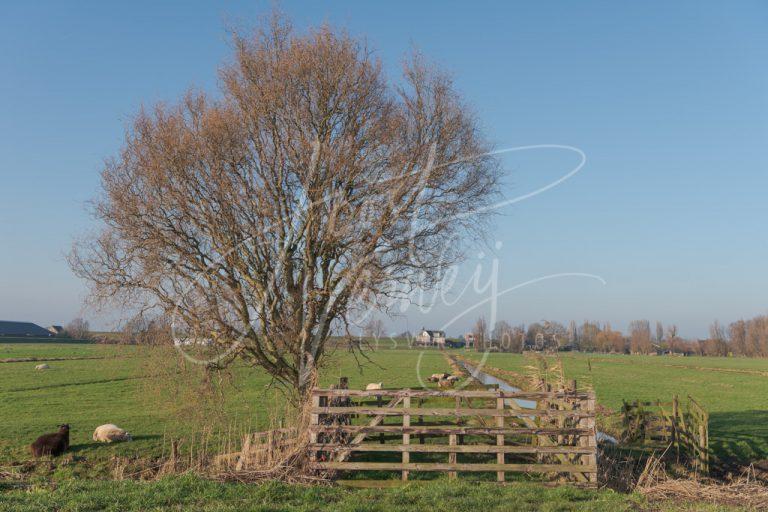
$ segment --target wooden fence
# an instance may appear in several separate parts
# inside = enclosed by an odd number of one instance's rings
[[[708,414],[695,399],[689,396],[685,407],[681,407],[680,400],[676,394],[670,402],[654,401],[642,401],[624,402],[623,409],[624,416],[625,436],[629,441],[656,442],[671,443],[678,451],[689,458],[696,469],[708,474],[710,466]]]
[[[497,481],[505,481],[505,473],[518,472],[560,475],[587,485],[595,485],[597,481],[597,457],[594,394],[574,391],[546,392],[507,392],[496,390],[435,391],[402,389],[367,391],[343,389],[314,389],[313,393],[310,433],[313,465],[316,469],[346,471],[398,471],[406,481],[410,472],[432,471],[447,472],[452,479],[460,472],[495,472]]]

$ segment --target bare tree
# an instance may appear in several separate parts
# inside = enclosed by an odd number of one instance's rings
[[[447,267],[461,259],[468,235],[482,235],[497,186],[498,166],[471,113],[454,90],[450,78],[416,56],[404,65],[404,78],[395,85],[386,81],[381,64],[361,41],[326,27],[299,35],[279,16],[252,37],[236,36],[234,62],[221,70],[222,99],[189,93],[177,107],[160,106],[139,113],[128,130],[122,150],[102,170],[102,193],[95,203],[95,214],[104,226],[97,238],[78,243],[69,258],[73,270],[91,284],[96,300],[122,299],[161,309],[190,331],[205,333],[227,354],[220,365],[238,358],[261,367],[286,387],[303,392],[323,355],[326,342],[335,325],[344,328],[356,313],[372,308],[381,309],[418,287],[431,287]]]
[[[568,344],[575,348],[578,348],[578,329],[574,320],[570,320],[567,331],[567,338]]]
[[[678,335],[678,329],[675,324],[667,325],[667,333],[666,338],[669,349],[673,351],[685,351],[684,345]]]
[[[662,323],[659,321],[657,321],[655,331],[656,329],[655,340],[660,346],[663,343],[664,339],[664,332]]]
[[[753,357],[763,357],[768,356],[768,316],[761,315],[750,319],[746,322],[745,355]]]
[[[528,326],[526,333],[526,337],[525,342],[526,346],[532,347],[536,349],[536,350],[540,350],[544,348],[543,343],[545,336],[545,328],[542,324],[535,322]]]
[[[549,348],[557,348],[564,344],[566,340],[567,332],[566,328],[561,323],[554,321],[547,321],[543,321],[544,333],[546,339],[546,343]]]
[[[140,313],[128,320],[123,328],[120,338],[120,342],[124,344],[132,344],[152,346],[167,346],[173,344],[173,337],[170,324],[166,318],[161,316],[148,315]]]
[[[511,332],[512,328],[510,324],[503,320],[498,320],[494,326],[491,336],[494,340],[501,341],[504,335],[505,334]]]
[[[513,327],[507,322],[502,320],[496,322],[492,334],[493,340],[497,342],[500,349],[507,352],[513,352],[517,353],[522,352],[522,347],[525,335],[524,330],[520,327]]]
[[[372,338],[379,339],[384,336],[385,329],[383,321],[379,319],[370,319],[364,327],[363,332],[366,337]]]
[[[745,320],[739,320],[729,325],[729,334],[732,350],[739,355],[747,355],[746,335],[747,329]]]
[[[580,350],[586,351],[601,350],[597,347],[596,338],[601,330],[599,324],[595,322],[584,321],[582,325],[578,330],[578,334],[580,346]]]
[[[481,351],[486,349],[487,344],[489,341],[489,336],[487,323],[484,317],[480,316],[477,320],[473,329],[473,334],[475,338],[475,347],[477,351]]]
[[[626,344],[625,339],[621,332],[612,330],[608,324],[595,335],[595,345],[598,351],[604,352],[625,353],[626,351]]]
[[[90,339],[90,330],[89,321],[79,317],[74,319],[65,326],[65,332],[66,336],[75,339]]]
[[[649,320],[636,320],[631,322],[629,327],[630,335],[630,349],[632,353],[639,353],[646,354],[650,353],[652,349],[650,325]]]
[[[711,324],[709,329],[710,333],[710,337],[704,348],[705,355],[720,356],[724,356],[728,355],[728,348],[725,328],[716,320]]]

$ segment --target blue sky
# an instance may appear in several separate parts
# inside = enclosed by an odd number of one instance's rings
[[[394,78],[402,58],[413,46],[454,74],[457,86],[476,111],[490,139],[500,148],[545,144],[573,145],[586,153],[587,163],[575,176],[549,191],[503,209],[490,236],[501,248],[470,255],[463,276],[496,258],[499,264],[499,289],[558,273],[589,273],[605,280],[564,276],[527,286],[499,298],[499,316],[515,324],[544,318],[607,321],[622,329],[636,317],[678,324],[683,336],[704,336],[712,319],[727,321],[768,311],[768,256],[766,192],[768,188],[768,3],[748,2],[580,2],[542,3],[284,2],[282,7],[299,28],[327,21],[368,39]],[[0,318],[62,324],[82,313],[96,326],[108,327],[109,314],[81,310],[86,289],[70,272],[64,258],[74,238],[95,229],[84,204],[98,192],[100,163],[120,147],[126,123],[142,104],[174,100],[190,86],[216,92],[216,69],[230,54],[226,26],[249,26],[272,7],[269,2],[138,2],[3,2],[0,12]],[[575,154],[553,149],[516,152],[502,156],[508,175],[504,193],[511,198],[556,180],[579,162]],[[412,311],[390,324],[393,329],[448,325],[449,334],[468,328],[483,308],[462,314],[475,299],[466,296],[455,306],[438,305],[427,315]]]

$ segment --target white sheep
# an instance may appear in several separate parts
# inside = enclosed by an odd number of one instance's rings
[[[93,440],[99,442],[105,442],[110,443],[116,441],[131,441],[132,437],[130,433],[123,429],[113,424],[105,424],[96,428],[93,434]]]
[[[381,390],[382,388],[383,383],[381,382],[377,383],[371,383],[367,384],[366,389],[367,390]]]
[[[50,368],[48,364],[40,364],[35,366],[35,370],[41,371],[42,370],[46,370]]]

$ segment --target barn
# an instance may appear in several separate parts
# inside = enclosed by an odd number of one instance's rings
[[[30,322],[4,321],[0,321],[0,337],[50,337],[54,335],[51,332],[44,328]]]

